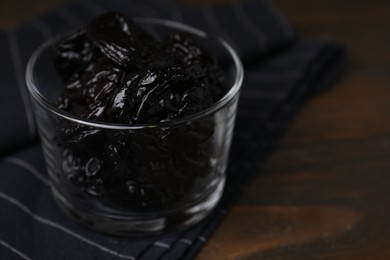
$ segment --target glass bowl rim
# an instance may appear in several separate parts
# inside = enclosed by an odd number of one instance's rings
[[[43,108],[56,115],[76,123],[93,127],[106,129],[125,130],[132,130],[148,128],[167,127],[194,121],[217,111],[226,105],[239,91],[243,82],[244,72],[242,63],[236,51],[224,40],[219,36],[205,32],[189,25],[175,21],[157,18],[147,18],[133,17],[132,19],[136,22],[142,24],[154,24],[173,28],[188,32],[199,37],[210,37],[222,45],[229,54],[234,63],[236,74],[232,85],[226,94],[211,106],[206,109],[190,115],[176,119],[156,123],[134,124],[121,124],[85,119],[74,115],[68,112],[62,110],[56,107],[44,97],[37,88],[33,75],[35,66],[38,59],[42,52],[63,34],[55,36],[45,42],[39,47],[34,52],[28,61],[25,74],[27,87],[31,95]]]

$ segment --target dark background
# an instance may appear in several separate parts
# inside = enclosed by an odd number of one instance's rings
[[[266,166],[245,190],[244,194],[217,231],[199,254],[197,259],[390,259],[390,30],[390,1],[386,0],[293,0],[275,0],[277,4],[292,23],[299,35],[324,38],[344,44],[348,49],[349,55],[347,68],[342,79],[327,92],[310,100],[298,116],[267,161]],[[5,29],[20,23],[59,4],[63,0],[39,0],[33,1],[11,0],[0,0],[0,28]],[[206,0],[192,2],[212,2]]]

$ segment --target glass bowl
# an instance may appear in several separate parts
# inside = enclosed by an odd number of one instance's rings
[[[48,172],[51,179],[51,189],[57,203],[63,211],[74,219],[88,227],[110,234],[136,236],[159,234],[179,230],[191,226],[205,218],[216,206],[222,196],[240,88],[243,80],[243,69],[239,58],[234,50],[222,39],[184,24],[167,20],[146,18],[134,18],[135,22],[159,39],[172,31],[180,31],[189,34],[216,55],[223,68],[226,78],[226,92],[221,99],[205,110],[183,118],[160,123],[132,125],[116,124],[93,121],[80,118],[59,109],[53,105],[64,89],[65,85],[56,71],[52,60],[52,46],[60,37],[56,37],[45,43],[32,55],[26,70],[26,80],[33,102],[33,106]]]

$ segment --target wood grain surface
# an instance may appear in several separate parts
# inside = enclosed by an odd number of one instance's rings
[[[346,45],[349,52],[349,64],[344,76],[332,89],[310,101],[298,116],[267,161],[266,166],[245,190],[242,197],[229,213],[220,227],[206,244],[196,259],[202,260],[215,259],[390,259],[390,0],[274,0],[293,24],[299,34],[305,36],[328,38]],[[41,0],[37,1],[1,0],[0,5],[0,28],[6,28],[21,22],[63,1],[61,0]],[[23,13],[18,9],[23,5]]]
[[[251,183],[221,226],[203,249],[198,259],[390,259],[390,14],[390,1],[322,0],[275,0],[277,4],[288,17],[300,35],[327,38],[345,44],[349,53],[348,67],[342,80],[329,91],[311,100],[300,113],[268,160],[266,166]]]

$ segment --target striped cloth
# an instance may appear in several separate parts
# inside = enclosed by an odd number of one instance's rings
[[[0,129],[0,213],[0,259],[192,259],[219,224],[251,176],[257,172],[264,158],[307,98],[330,85],[340,75],[345,59],[345,52],[342,47],[328,42],[306,39],[296,39],[290,25],[269,0],[255,0],[227,5],[186,7],[166,0],[129,1],[123,0],[81,0],[63,6],[20,27],[0,32],[0,77],[1,81],[0,110],[2,125]],[[104,235],[86,229],[71,221],[61,213],[55,204],[50,193],[50,184],[38,142],[30,102],[24,81],[24,70],[29,56],[44,40],[61,31],[80,26],[90,19],[107,10],[118,10],[130,16],[167,18],[181,21],[222,36],[237,50],[244,62],[246,73],[241,95],[228,175],[228,180],[223,199],[216,210],[207,220],[188,230],[170,236],[141,238],[121,238]]]

